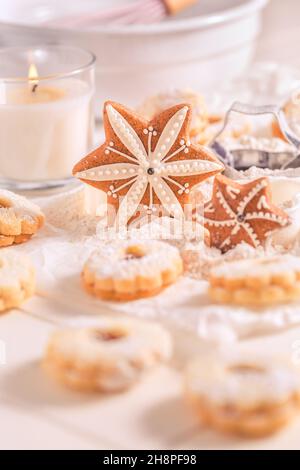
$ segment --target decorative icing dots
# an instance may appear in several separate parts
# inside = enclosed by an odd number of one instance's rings
[[[157,131],[152,127],[154,126],[149,126],[149,127],[143,130],[143,132],[146,136],[147,135],[150,133],[154,136],[157,136]]]
[[[108,190],[107,195],[115,197],[117,197],[117,195],[113,192],[115,192],[115,188],[114,185],[110,185],[109,188],[109,192]]]
[[[201,181],[220,171],[224,168],[211,154],[205,155],[205,159],[198,158],[193,160],[182,159],[184,154],[188,154],[191,144],[189,140],[180,136],[189,108],[184,106],[173,114],[168,120],[160,134],[151,124],[140,131],[143,135],[147,136],[145,146],[139,134],[118,110],[116,105],[108,104],[106,108],[107,118],[112,130],[127,150],[126,152],[118,148],[116,141],[110,139],[105,147],[104,154],[111,155],[111,163],[94,167],[77,173],[77,177],[90,181],[104,182],[112,181],[106,194],[114,199],[118,199],[118,193],[122,190],[122,199],[118,211],[118,220],[126,223],[134,214],[147,192],[149,201],[146,210],[153,212],[155,195],[167,213],[171,213],[183,217],[183,210],[178,198],[183,195],[189,194],[191,182],[187,181],[180,183],[174,178],[179,177],[201,176]],[[153,150],[153,137],[157,137],[157,142]]]
[[[106,155],[109,155],[110,153],[110,152],[114,146],[114,142],[112,140],[111,142],[110,140],[109,145],[110,146],[106,147],[105,152]]]

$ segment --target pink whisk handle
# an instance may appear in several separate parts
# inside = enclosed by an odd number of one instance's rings
[[[69,28],[94,26],[98,24],[123,24],[148,23],[161,20],[168,15],[174,15],[196,2],[198,0],[139,0],[122,6],[104,9],[100,11],[96,11],[89,13],[85,13],[67,16],[46,23],[46,26],[57,27],[64,27]]]
[[[165,4],[167,10],[170,15],[174,15],[194,4],[198,1],[196,0],[162,0]]]

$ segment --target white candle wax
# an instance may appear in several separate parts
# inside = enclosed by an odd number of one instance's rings
[[[66,79],[53,81],[48,85],[38,82],[33,92],[33,86],[16,84],[7,85],[5,89],[5,96],[1,98],[1,88],[0,95],[0,176],[25,181],[66,178],[70,176],[74,164],[88,152],[92,144],[93,133],[92,90],[88,85],[79,79],[68,78]]]

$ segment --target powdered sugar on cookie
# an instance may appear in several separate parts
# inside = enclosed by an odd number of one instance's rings
[[[300,380],[295,370],[289,367],[285,363],[275,362],[267,358],[249,357],[240,353],[239,357],[232,358],[224,357],[220,357],[216,360],[209,361],[209,368],[206,361],[197,361],[189,367],[189,384],[192,392],[201,395],[209,400],[219,406],[233,405],[240,409],[247,409],[263,405],[285,402],[295,392],[300,392]]]
[[[172,352],[172,344],[170,336],[159,324],[126,319],[114,319],[102,318],[94,328],[78,328],[62,330],[54,333],[51,337],[48,345],[44,360],[45,369],[57,380],[72,388],[84,391],[96,391],[113,392],[125,390],[136,383],[146,372],[160,362],[170,359]]]
[[[20,243],[30,238],[44,223],[44,216],[38,206],[24,197],[3,189],[0,189],[0,246],[7,246],[16,243]]]
[[[211,272],[215,278],[220,277],[230,279],[241,279],[249,277],[254,278],[252,277],[263,278],[296,273],[300,273],[300,258],[286,254],[286,255],[267,257],[263,257],[256,259],[247,259],[223,264],[218,266],[211,270]]]
[[[11,249],[4,249],[0,251],[0,311],[10,308],[17,307],[23,303],[23,301],[32,296],[34,292],[35,284],[35,271],[28,257],[22,255]]]

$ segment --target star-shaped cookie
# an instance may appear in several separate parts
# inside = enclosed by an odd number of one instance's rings
[[[113,102],[109,101],[104,104],[104,126],[106,138],[106,142],[74,166],[73,174],[83,181],[106,192],[108,197],[108,203],[113,205],[116,210],[115,225],[124,226],[143,212],[148,214],[161,215],[167,214],[177,217],[184,217],[184,206],[188,201],[190,191],[192,187],[223,170],[223,165],[211,150],[203,147],[191,145],[188,136],[188,127],[190,120],[191,111],[189,106],[184,104],[174,106],[161,113],[149,122],[121,105]]]
[[[195,219],[204,222],[204,226],[210,231],[210,245],[216,247],[225,252],[242,242],[244,242],[256,248],[263,245],[266,239],[271,232],[277,229],[287,226],[290,222],[288,215],[283,211],[272,203],[272,198],[270,184],[268,178],[260,178],[245,184],[240,184],[222,175],[217,175],[214,181],[212,199],[204,205],[204,214],[195,212]]]

